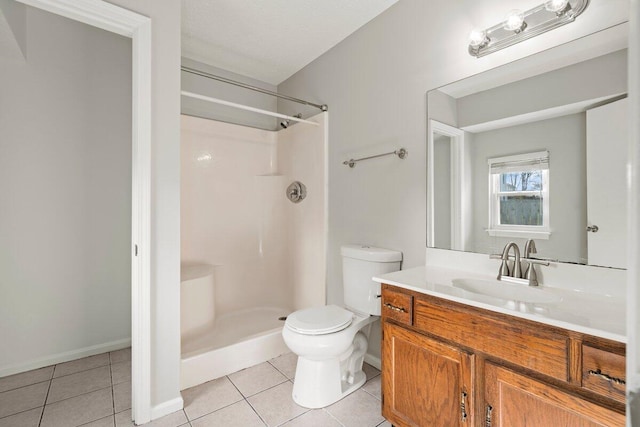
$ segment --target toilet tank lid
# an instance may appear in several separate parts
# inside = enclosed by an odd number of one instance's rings
[[[344,257],[375,262],[397,262],[402,260],[402,252],[381,248],[374,247],[366,245],[359,245],[355,244],[353,245],[345,245],[341,247],[341,255]]]

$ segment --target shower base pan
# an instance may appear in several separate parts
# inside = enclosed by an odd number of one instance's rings
[[[183,337],[182,342],[181,373],[181,390],[206,382],[255,365],[289,352],[281,334],[284,323],[280,318],[288,315],[292,310],[277,308],[253,308],[223,315],[216,319],[214,328],[192,337]]]

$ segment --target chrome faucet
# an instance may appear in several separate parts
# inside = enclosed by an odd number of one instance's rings
[[[505,247],[502,254],[501,259],[502,261],[497,278],[499,281],[504,276],[518,278],[522,277],[521,273],[520,258],[520,252],[519,248],[515,242],[509,242]],[[509,257],[509,253],[513,247],[515,260],[512,269],[509,269],[508,263]]]
[[[535,269],[536,264],[548,266],[550,263],[549,261],[530,258],[531,254],[537,253],[535,242],[531,238],[525,242],[523,257],[520,256],[519,248],[515,242],[510,242],[505,245],[502,254],[494,254],[490,255],[490,259],[500,259],[501,263],[497,277],[497,280],[501,280],[533,286],[538,286],[537,273]],[[523,274],[521,270],[521,261],[527,262],[527,267]],[[510,258],[514,260],[513,266],[510,269],[509,264]],[[510,253],[513,248],[514,255],[510,257]]]

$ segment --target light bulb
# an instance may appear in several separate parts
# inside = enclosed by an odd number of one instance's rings
[[[475,29],[470,33],[469,38],[469,45],[475,48],[480,47],[488,43],[489,39],[488,39],[486,31],[482,30]]]
[[[545,2],[545,9],[548,11],[557,13],[563,11],[567,6],[569,2],[569,0],[549,0]]]
[[[526,27],[526,23],[524,21],[524,13],[520,10],[512,10],[508,14],[504,23],[504,27],[506,30],[518,32],[522,31]]]

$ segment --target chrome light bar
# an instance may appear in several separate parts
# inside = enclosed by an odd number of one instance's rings
[[[505,20],[484,30],[475,30],[470,33],[468,51],[470,55],[479,58],[551,30],[572,22],[587,8],[590,0],[549,0],[533,8],[523,12],[516,10],[511,11]]]

